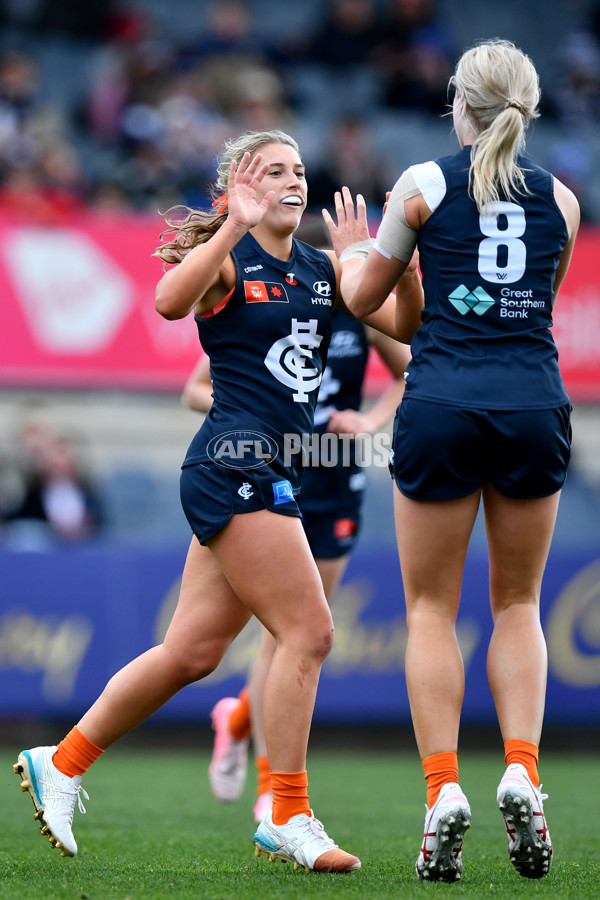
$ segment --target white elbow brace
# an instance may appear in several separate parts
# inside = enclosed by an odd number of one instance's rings
[[[417,241],[418,232],[407,222],[405,211],[405,200],[422,193],[409,169],[403,173],[394,186],[390,196],[385,214],[378,231],[376,240],[378,245],[385,254],[407,263],[411,260]]]

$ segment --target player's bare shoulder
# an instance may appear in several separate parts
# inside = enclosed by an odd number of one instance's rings
[[[558,179],[554,176],[554,194],[555,200],[565,219],[570,237],[574,237],[579,227],[580,219],[580,209],[578,201],[573,191],[566,186]]]

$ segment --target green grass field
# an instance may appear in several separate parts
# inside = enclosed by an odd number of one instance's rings
[[[80,848],[77,859],[63,859],[40,834],[29,795],[21,792],[12,768],[17,754],[0,749],[2,836],[0,848],[0,900],[167,900],[238,898],[245,900],[308,898],[416,898],[446,895],[477,898],[600,898],[600,840],[596,814],[600,795],[599,762],[593,755],[544,755],[541,773],[550,798],[545,805],[556,853],[551,874],[538,882],[521,878],[510,865],[502,818],[495,804],[495,788],[504,768],[500,754],[461,753],[461,784],[472,806],[472,826],[465,839],[463,877],[459,884],[419,884],[413,868],[421,839],[424,814],[424,782],[416,754],[311,751],[309,758],[310,801],[331,836],[343,847],[361,857],[362,871],[339,876],[294,871],[291,865],[254,857],[252,842],[254,827],[251,815],[253,771],[241,801],[227,807],[216,802],[209,791],[206,775],[209,758],[207,752],[140,750],[116,746],[84,777],[90,797],[85,817],[76,812],[74,831]]]

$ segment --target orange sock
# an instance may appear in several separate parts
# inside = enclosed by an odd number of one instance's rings
[[[234,739],[240,741],[249,738],[251,733],[250,710],[248,692],[244,687],[238,696],[240,701],[239,705],[231,714],[229,721],[229,729],[231,734]]]
[[[92,764],[104,751],[86,738],[75,726],[59,744],[56,752],[53,757],[53,762],[56,768],[66,776],[71,777],[83,775]]]
[[[509,739],[504,742],[505,757],[505,761],[507,765],[518,763],[524,766],[530,779],[536,788],[539,784],[539,776],[537,770],[537,766],[539,758],[539,750],[538,746],[530,742],[518,739]]]
[[[308,779],[306,771],[292,773],[282,772],[271,773],[271,782],[273,793],[273,824],[278,825],[287,824],[291,817],[303,813],[309,816],[311,815],[308,792]]]
[[[267,756],[255,757],[255,764],[257,771],[257,787],[256,796],[259,797],[263,794],[271,791],[271,773]]]
[[[422,760],[425,778],[427,782],[427,806],[431,809],[437,800],[441,789],[443,785],[452,782],[458,782],[458,761],[456,752],[442,752],[430,756]]]

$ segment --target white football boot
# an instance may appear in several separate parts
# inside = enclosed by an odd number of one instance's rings
[[[57,746],[51,746],[22,751],[13,767],[14,772],[22,777],[21,790],[29,792],[36,809],[34,817],[39,822],[42,834],[48,835],[49,841],[54,848],[61,850],[61,855],[71,857],[77,855],[77,845],[72,832],[72,824],[76,803],[81,813],[86,813],[80,794],[89,799],[88,795],[81,785],[81,776],[69,777],[60,772],[53,764],[52,759],[57,750]]]
[[[531,781],[524,766],[520,764],[511,764],[507,768],[498,788],[497,795],[497,802],[505,821],[510,859],[519,874],[525,877],[535,879],[543,877],[549,872],[552,862],[553,848],[543,809],[543,801],[548,797],[535,787]]]

